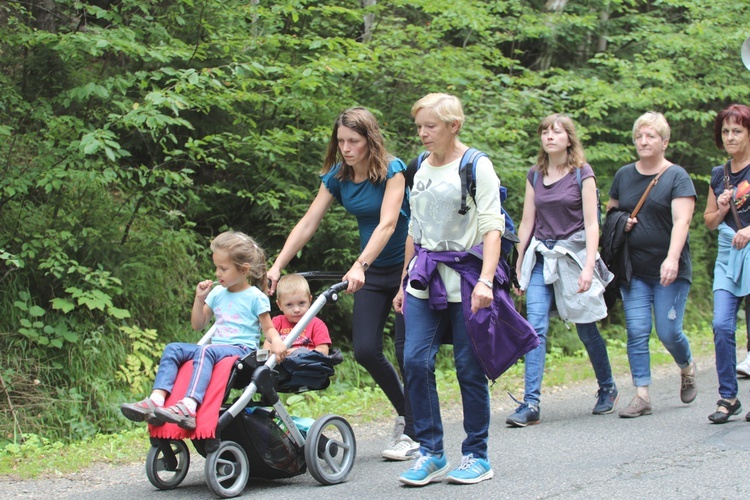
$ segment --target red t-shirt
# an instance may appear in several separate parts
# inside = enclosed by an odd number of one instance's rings
[[[326,344],[330,345],[331,341],[328,329],[325,323],[315,316],[305,329],[298,337],[291,347],[296,348],[303,347],[312,350],[316,347],[322,344]],[[289,322],[284,315],[280,315],[273,318],[273,324],[284,341],[288,335],[296,325]]]

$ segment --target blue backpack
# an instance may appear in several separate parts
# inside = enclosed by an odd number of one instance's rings
[[[480,158],[488,156],[475,148],[469,148],[462,156],[459,167],[459,172],[461,179],[461,205],[457,213],[465,215],[470,208],[466,202],[468,194],[475,198],[476,192],[476,165]],[[515,233],[515,225],[509,214],[502,206],[507,198],[507,189],[500,185],[499,189],[501,204],[501,212],[504,216],[505,222],[505,230],[501,242],[501,253],[510,266],[511,273],[515,272],[515,260],[517,259],[516,244],[519,240]],[[411,190],[416,172],[420,167],[424,159],[428,157],[430,153],[426,151],[421,153],[418,157],[410,162],[405,173],[407,187]]]

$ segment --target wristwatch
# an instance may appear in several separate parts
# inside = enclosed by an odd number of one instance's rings
[[[366,262],[360,259],[357,260],[357,261],[362,267],[364,271],[367,271],[369,268],[369,264]]]
[[[493,282],[487,279],[483,278],[479,278],[477,281],[485,285],[491,289],[493,289]]]

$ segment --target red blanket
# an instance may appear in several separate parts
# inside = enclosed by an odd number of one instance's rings
[[[212,375],[202,403],[197,409],[196,418],[196,429],[192,431],[183,429],[175,424],[167,423],[161,426],[148,426],[151,437],[157,438],[178,440],[185,439],[207,439],[215,437],[216,426],[218,422],[219,412],[231,370],[238,356],[233,356],[222,359],[214,365]],[[193,361],[188,361],[180,367],[172,393],[168,396],[165,402],[165,407],[175,404],[182,399],[187,390],[192,375]]]

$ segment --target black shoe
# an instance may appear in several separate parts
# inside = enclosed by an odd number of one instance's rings
[[[531,404],[524,403],[517,408],[513,414],[509,415],[506,419],[506,424],[515,427],[524,427],[531,425],[538,424],[540,421],[540,410],[538,406]]]
[[[717,400],[717,406],[726,408],[728,412],[717,411],[710,415],[709,415],[708,419],[712,422],[718,424],[727,422],[731,416],[739,414],[741,411],[741,404],[738,398],[734,404],[733,404],[723,399]]]

